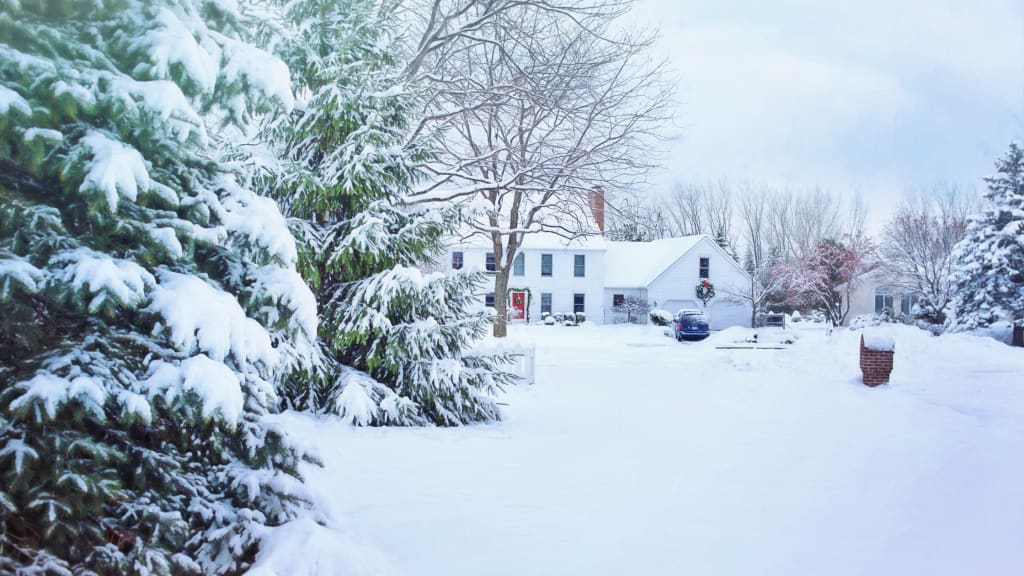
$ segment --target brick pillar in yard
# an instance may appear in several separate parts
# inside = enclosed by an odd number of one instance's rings
[[[863,334],[860,339],[860,367],[862,371],[863,379],[863,383],[868,386],[873,387],[882,384],[888,383],[893,366],[893,360],[894,352],[891,350],[873,350],[865,347]]]

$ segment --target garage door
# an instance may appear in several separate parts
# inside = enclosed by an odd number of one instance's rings
[[[713,302],[708,305],[706,312],[713,331],[733,326],[750,327],[751,316],[749,307],[740,304],[728,302]]]
[[[691,300],[669,300],[659,307],[660,308],[666,310],[674,315],[678,313],[680,309],[702,309],[703,307],[699,302]]]

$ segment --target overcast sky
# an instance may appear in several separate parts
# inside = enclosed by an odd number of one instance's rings
[[[675,181],[698,181],[723,177],[797,186],[819,185],[840,190],[860,189],[882,211],[903,188],[950,180],[977,186],[1012,140],[1024,141],[1024,0],[864,0],[839,2],[831,0],[640,0],[635,16],[640,23],[656,25],[662,34],[658,49],[670,59],[679,80],[678,140],[669,143],[665,172],[652,175],[652,189],[665,190]]]

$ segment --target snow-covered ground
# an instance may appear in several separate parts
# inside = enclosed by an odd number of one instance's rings
[[[514,327],[511,338],[537,342],[537,384],[508,391],[504,423],[455,429],[359,429],[295,414],[284,417],[293,432],[320,452],[324,468],[305,468],[310,489],[325,503],[332,530],[313,530],[307,525],[286,526],[260,567],[281,573],[441,575],[754,574],[801,575],[1024,574],[1024,351],[971,335],[934,337],[910,327],[895,328],[896,355],[891,384],[870,390],[859,382],[857,332],[796,328],[797,342],[785,350],[719,350],[743,334],[735,329],[697,343],[678,343],[652,327]]]

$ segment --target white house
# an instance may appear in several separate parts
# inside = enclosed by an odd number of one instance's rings
[[[742,293],[751,281],[749,274],[728,254],[706,234],[645,242],[608,242],[605,258],[606,270],[604,287],[605,307],[609,310],[628,296],[641,296],[654,308],[664,309],[673,313],[683,308],[703,308],[713,329],[719,329],[731,326],[750,326],[751,305],[731,301],[725,296],[728,291]],[[696,286],[705,279],[715,287],[716,297],[710,300],[705,308],[696,295]],[[614,321],[614,315],[604,320]]]
[[[701,235],[644,242],[614,242],[597,235],[568,240],[553,233],[527,234],[509,280],[509,316],[512,321],[537,321],[546,313],[584,313],[588,320],[600,323],[620,321],[612,308],[629,296],[640,296],[652,306],[674,312],[682,308],[704,308],[696,296],[696,285],[706,278],[715,286],[718,295],[707,304],[706,312],[713,329],[750,325],[751,306],[728,301],[724,292],[730,288],[739,292],[750,283],[750,275],[707,235]],[[493,254],[486,239],[475,238],[449,246],[443,263],[452,268],[473,267],[494,270]],[[482,296],[486,304],[493,305],[493,291]]]
[[[552,233],[525,234],[522,246],[513,266],[509,281],[509,314],[512,321],[538,321],[544,313],[552,314],[583,313],[590,319],[597,321],[604,317],[603,290],[604,285],[606,241],[600,236],[581,237],[570,241]],[[473,267],[494,271],[494,258],[488,239],[478,237],[449,246],[446,261],[451,268]],[[493,305],[493,291],[483,295],[486,305]]]

